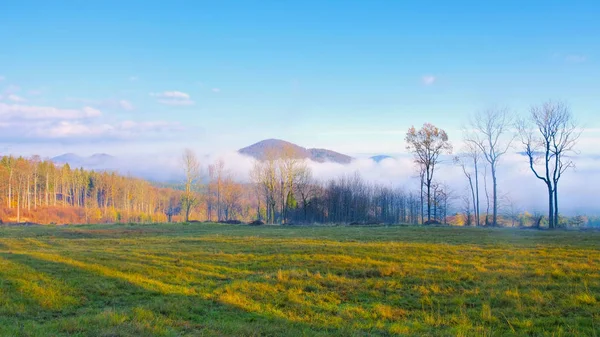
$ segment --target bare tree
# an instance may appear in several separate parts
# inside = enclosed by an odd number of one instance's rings
[[[478,147],[474,146],[471,142],[467,142],[463,154],[455,157],[455,162],[460,165],[463,172],[468,181],[471,194],[471,200],[473,204],[473,210],[476,226],[480,226],[480,217],[479,184],[479,174],[478,169],[480,154]]]
[[[184,214],[184,220],[185,222],[189,221],[189,216],[192,208],[197,205],[199,200],[197,196],[196,191],[201,175],[200,164],[194,152],[189,149],[185,149],[182,158],[182,162],[185,175],[184,188],[184,192],[182,196],[181,203]]]
[[[277,203],[277,177],[278,171],[277,158],[278,154],[274,151],[267,151],[263,160],[256,160],[253,168],[251,172],[251,179],[262,192],[265,199],[266,217],[266,223],[275,223],[276,219]],[[259,217],[260,212],[258,212],[257,217]]]
[[[484,164],[483,176],[484,192],[486,200],[486,208],[485,219],[484,223],[486,227],[490,225],[489,219],[490,209],[490,195],[488,189],[488,175],[487,164]]]
[[[517,205],[517,204],[512,197],[508,194],[504,196],[504,197],[506,205],[504,212],[503,212],[507,219],[511,220],[511,227],[515,227],[517,222],[519,219],[520,211]]]
[[[299,195],[301,199],[302,203],[303,215],[303,221],[307,223],[308,217],[308,213],[307,215],[309,201],[313,196],[315,194],[316,184],[313,180],[312,172],[309,166],[305,166],[304,169],[299,172],[298,178],[296,184],[296,191]]]
[[[208,182],[206,190],[206,197],[207,217],[207,221],[212,222],[213,202],[214,198],[213,195],[214,191],[213,190],[213,182],[215,178],[215,165],[213,164],[209,164],[208,167]]]
[[[529,166],[536,177],[545,183],[548,193],[548,220],[549,228],[557,228],[559,216],[558,207],[558,182],[564,172],[575,166],[570,155],[576,153],[574,148],[581,133],[575,123],[569,108],[565,103],[549,101],[537,106],[533,106],[530,111],[530,119],[519,121],[518,127],[525,153],[529,160]]]
[[[509,149],[515,137],[516,136],[510,134],[510,130],[513,123],[508,109],[502,108],[500,109],[488,109],[476,115],[470,122],[470,126],[472,130],[467,136],[467,141],[479,148],[485,159],[489,163],[491,172],[493,189],[492,193],[493,209],[492,225],[497,225],[498,203],[497,172],[497,166],[500,159]]]
[[[222,178],[221,185],[221,199],[223,218],[225,221],[235,219],[236,221],[241,212],[241,198],[243,194],[242,191],[243,188],[241,184],[233,180],[233,176],[230,172],[226,172],[225,176]]]
[[[308,170],[306,162],[301,157],[299,153],[297,153],[296,149],[290,146],[284,146],[279,153],[277,163],[277,170],[279,178],[280,190],[281,223],[285,223],[288,219],[288,214],[289,210],[296,202],[294,195],[296,185],[298,180],[302,175],[304,171]]]
[[[419,164],[419,169],[420,189],[420,212],[421,224],[424,224],[424,196],[425,178],[425,174],[426,172],[425,167],[423,164]]]
[[[452,149],[446,132],[429,123],[425,123],[420,130],[416,130],[413,125],[408,131],[405,140],[407,144],[407,149],[415,154],[415,161],[424,171],[424,182],[427,189],[427,212],[428,222],[431,221],[431,209],[432,205],[431,190],[435,167],[439,162],[440,155],[444,153],[451,153]]]
[[[471,198],[468,193],[462,195],[463,207],[463,209],[465,216],[464,226],[470,226],[473,224],[471,215],[471,211],[472,203]]]

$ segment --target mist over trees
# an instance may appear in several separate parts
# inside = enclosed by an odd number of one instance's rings
[[[405,140],[407,144],[406,146],[407,150],[413,153],[415,157],[415,162],[419,168],[421,183],[421,190],[425,186],[426,190],[427,222],[432,222],[432,206],[436,199],[432,197],[432,184],[434,176],[435,168],[439,164],[440,156],[445,153],[451,154],[452,147],[449,141],[448,136],[446,132],[429,123],[425,123],[422,128],[418,130],[412,127],[408,130]],[[435,214],[433,219],[435,221]]]
[[[184,185],[184,190],[181,199],[181,204],[184,214],[184,221],[189,221],[189,217],[192,207],[196,206],[199,202],[199,198],[196,192],[198,188],[198,184],[201,177],[200,164],[195,154],[189,149],[185,149],[182,158],[182,162],[184,169],[185,178]]]
[[[518,125],[518,129],[523,147],[529,161],[529,166],[536,178],[544,182],[547,188],[548,196],[548,224],[550,228],[557,228],[559,218],[558,183],[563,174],[574,165],[571,155],[576,154],[575,146],[580,135],[569,108],[564,103],[548,101],[538,106],[533,106],[528,119],[521,120]]]
[[[489,165],[492,178],[492,203],[493,207],[492,222],[493,227],[497,225],[498,207],[498,185],[497,181],[498,165],[501,157],[508,151],[515,136],[510,134],[510,130],[513,126],[512,118],[507,108],[501,109],[489,109],[477,114],[470,122],[469,126],[472,131],[467,133],[465,140],[469,145],[476,148]]]
[[[0,220],[8,222],[71,223],[184,221],[253,222],[288,225],[320,223],[337,224],[447,224],[473,226],[526,226],[555,228],[565,226],[580,226],[597,220],[580,216],[568,218],[559,213],[559,180],[574,164],[573,159],[581,130],[575,123],[570,110],[563,102],[547,102],[531,108],[529,117],[515,122],[508,109],[489,109],[475,115],[463,132],[463,139],[455,143],[458,152],[451,156],[453,147],[446,131],[427,122],[419,130],[411,126],[405,136],[406,148],[414,155],[415,186],[375,183],[364,179],[357,173],[324,180],[316,179],[307,158],[292,145],[269,151],[256,160],[246,179],[235,176],[222,159],[202,163],[191,149],[184,150],[180,158],[182,179],[177,183],[158,186],[147,181],[110,172],[95,172],[53,163],[38,156],[29,158],[5,156],[0,159]],[[502,173],[502,157],[512,148],[523,151],[523,166],[532,171],[532,177],[544,182],[547,192],[548,214],[545,218],[540,212],[529,213],[511,199],[509,190],[503,190],[498,178]],[[450,170],[453,165],[462,173],[463,188],[456,189],[457,181],[450,185],[440,179],[439,171]],[[515,138],[520,139],[520,146],[513,146]]]

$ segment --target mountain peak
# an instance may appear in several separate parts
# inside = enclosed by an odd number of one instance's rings
[[[88,157],[83,157],[73,153],[66,153],[61,155],[51,158],[51,161],[57,164],[68,164],[75,167],[96,168],[96,167],[106,165],[114,159],[116,159],[112,156],[104,153],[97,153],[92,155]]]
[[[387,155],[377,155],[370,157],[370,159],[378,163],[386,159],[392,158],[391,156]]]
[[[349,156],[331,150],[314,148],[308,149],[287,141],[278,139],[266,139],[241,149],[238,152],[242,154],[247,155],[260,160],[263,160],[269,157],[281,157],[283,153],[291,154],[295,157],[305,159],[309,159],[319,163],[328,162],[333,162],[342,164],[346,164],[351,162],[353,158]]]

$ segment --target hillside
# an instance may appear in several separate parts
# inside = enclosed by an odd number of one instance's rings
[[[309,148],[309,149],[300,146],[283,140],[275,139],[267,139],[238,150],[239,153],[261,160],[272,154],[277,157],[284,153],[290,153],[298,158],[307,159],[320,163],[331,162],[342,164],[348,164],[354,159],[350,156],[326,149]]]
[[[388,155],[374,155],[376,156],[371,156],[370,159],[378,163],[386,159],[389,159],[394,158]]]
[[[94,154],[88,157],[83,157],[73,153],[67,153],[51,158],[51,161],[56,164],[62,165],[63,164],[68,164],[72,167],[82,167],[90,169],[105,168],[115,163],[116,158],[112,156],[107,154],[101,153]]]

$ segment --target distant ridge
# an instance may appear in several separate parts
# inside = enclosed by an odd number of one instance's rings
[[[276,139],[266,139],[239,150],[237,151],[240,153],[263,161],[271,153],[279,156],[284,152],[288,152],[293,153],[296,158],[309,159],[313,161],[321,163],[328,162],[332,162],[342,164],[348,164],[354,159],[350,156],[326,149],[320,149],[312,148],[308,149],[284,140]]]
[[[68,164],[73,167],[79,167],[90,168],[90,169],[102,167],[112,163],[115,159],[115,157],[104,153],[100,153],[94,154],[88,157],[83,157],[73,153],[67,153],[54,157],[50,160],[56,164]]]
[[[370,159],[378,163],[386,159],[392,158],[391,156],[385,155],[378,155],[370,157]]]
[[[62,164],[81,161],[83,158],[80,156],[73,153],[67,153],[51,158],[52,162],[56,163],[57,164]]]

